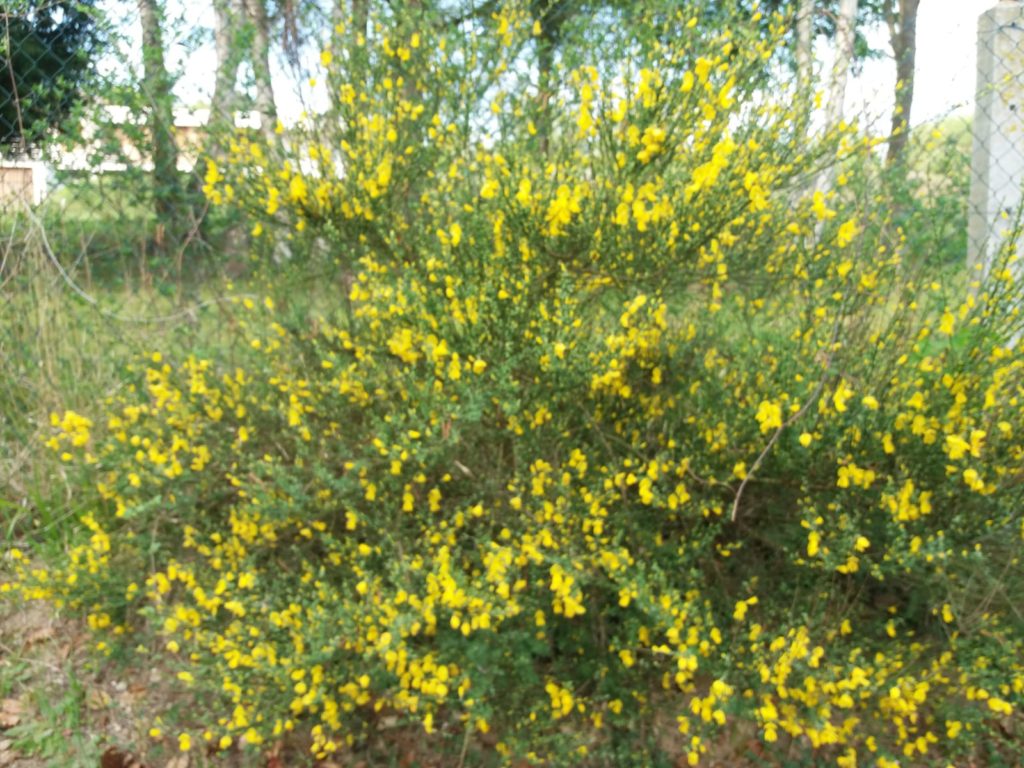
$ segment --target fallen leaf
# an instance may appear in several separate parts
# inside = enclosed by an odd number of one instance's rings
[[[95,688],[88,691],[86,697],[86,705],[91,710],[100,710],[108,708],[111,702],[110,696],[103,689]]]
[[[22,708],[21,702],[16,699],[5,699],[0,702],[0,729],[5,729],[10,728],[18,724],[21,720]]]
[[[747,741],[746,748],[759,758],[764,759],[765,757],[765,749],[758,739],[751,738]]]
[[[100,768],[147,768],[136,756],[129,752],[121,750],[115,747],[108,747],[102,755],[100,763]]]
[[[183,753],[174,757],[166,763],[165,768],[188,768],[190,762],[188,754]]]
[[[24,646],[28,647],[51,639],[56,635],[52,626],[45,626],[33,630],[27,633],[24,638]]]

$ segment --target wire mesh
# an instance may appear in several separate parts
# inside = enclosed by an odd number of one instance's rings
[[[8,215],[29,206],[67,231],[75,222],[81,231],[71,240],[90,244],[91,266],[123,272],[131,261],[138,281],[152,280],[150,255],[167,255],[167,238],[203,250],[203,206],[194,193],[201,187],[199,158],[215,124],[247,125],[266,130],[277,119],[315,108],[317,96],[302,88],[319,52],[315,43],[331,33],[334,11],[311,3],[281,4],[291,11],[260,20],[270,6],[255,0],[219,0],[203,7],[153,0],[139,3],[18,0],[0,9],[0,214]],[[916,194],[938,201],[948,218],[955,208],[952,198],[962,196],[955,218],[962,230],[947,244],[945,257],[976,255],[993,240],[994,220],[1016,206],[1024,165],[1024,144],[1016,105],[1024,64],[1021,4],[1004,1],[986,15],[994,26],[982,35],[970,17],[942,30],[965,53],[977,52],[983,80],[970,84],[970,67],[918,66],[907,169]],[[893,61],[883,55],[850,81],[846,116],[861,119],[868,133],[888,134],[895,86]],[[147,72],[154,41],[146,39],[146,8],[158,15],[164,79]],[[103,245],[111,226],[89,226],[90,220],[118,223],[116,242]],[[233,56],[234,67],[227,82],[218,61]],[[888,42],[883,28],[870,43],[884,53]],[[210,102],[225,105],[231,116],[210,113]],[[175,167],[169,181],[159,179],[168,162]],[[166,259],[160,267],[168,278],[175,265]],[[228,86],[232,98],[214,92]]]
[[[1024,174],[1024,3],[1001,3],[983,14],[979,20],[977,37],[978,53],[978,85],[974,126],[969,205],[969,261],[986,271],[1002,249],[1013,243],[1020,225]]]
[[[176,318],[181,307],[205,301],[195,279],[203,270],[244,269],[249,243],[222,207],[215,217],[202,197],[204,155],[223,136],[239,128],[271,134],[279,120],[288,123],[323,107],[323,85],[310,86],[323,42],[331,36],[343,4],[324,7],[313,1],[272,5],[262,0],[216,0],[202,6],[173,0],[89,0],[16,0],[0,9],[0,219],[11,242],[33,229],[46,235],[33,240],[44,252],[51,279],[65,284],[69,295],[102,309],[113,319]],[[897,220],[918,258],[936,266],[986,262],[1005,240],[1004,230],[1012,229],[1024,180],[1024,100],[1024,3],[1002,1],[980,17],[962,13],[954,24],[925,16],[919,22],[915,99],[902,162],[884,178],[896,200]],[[891,140],[893,104],[899,100],[892,57],[884,55],[856,62],[846,90],[845,117],[870,136]],[[148,304],[144,318],[131,311],[132,296],[141,289],[164,295],[168,305]],[[978,56],[978,67],[949,67],[935,44]],[[818,37],[821,89],[827,98],[831,39]],[[866,45],[885,52],[893,34],[882,26],[866,35]],[[97,280],[120,291],[94,291]],[[10,277],[14,259],[8,257],[1,268]]]

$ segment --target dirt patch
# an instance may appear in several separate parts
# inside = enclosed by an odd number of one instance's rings
[[[143,743],[151,714],[147,703],[151,690],[161,684],[158,670],[127,673],[112,662],[97,665],[88,648],[92,640],[85,626],[55,614],[51,606],[37,601],[17,605],[3,601],[0,610],[0,768],[33,768],[45,766],[99,766],[103,752],[111,746],[121,748]]]
[[[161,667],[159,652],[146,656],[147,664],[141,664],[137,655],[128,663],[112,658],[103,660],[91,649],[96,639],[82,622],[59,615],[49,603],[33,602],[15,605],[7,595],[0,596],[0,768],[236,768],[309,766],[308,745],[277,743],[262,755],[233,751],[215,753],[196,746],[188,753],[180,753],[171,727],[157,739],[149,733],[161,713],[173,709],[188,712],[188,703],[181,700],[172,672]],[[318,768],[329,768],[334,764],[325,762]]]

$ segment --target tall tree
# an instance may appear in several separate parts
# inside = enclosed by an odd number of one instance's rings
[[[550,139],[551,109],[550,103],[554,89],[552,81],[556,51],[562,39],[563,28],[573,15],[581,10],[582,3],[578,0],[531,0],[531,15],[539,22],[540,32],[537,43],[539,113],[538,136],[542,154],[547,154]]]
[[[255,98],[250,102],[260,116],[261,130],[269,137],[273,132],[276,122],[276,102],[274,96],[270,64],[271,52],[271,19],[265,0],[214,0],[214,35],[217,64],[211,107],[211,119],[216,127],[233,128],[235,112],[247,105],[237,87],[239,65],[248,61],[252,69]]]
[[[887,153],[887,163],[892,166],[903,159],[909,136],[908,130],[914,96],[914,78],[916,59],[917,20],[920,0],[860,0],[855,16],[853,56],[851,60],[854,65],[863,59],[875,56],[881,53],[870,48],[862,30],[882,24],[888,27],[890,44],[896,71],[896,82],[894,95],[890,142]],[[824,7],[817,17],[827,22],[817,30],[827,36],[838,39],[844,14],[841,0],[836,13],[836,0],[825,0]]]
[[[153,167],[153,186],[154,208],[158,218],[158,223],[165,226],[177,226],[180,218],[180,208],[183,199],[181,183],[177,170],[178,153],[174,132],[173,99],[172,89],[173,81],[166,65],[163,31],[163,11],[158,0],[137,0],[142,29],[143,57],[143,91],[148,103],[148,127]]]
[[[890,41],[895,59],[896,71],[896,79],[890,143],[887,152],[887,164],[893,165],[903,161],[909,135],[909,127],[914,94],[914,81],[916,58],[917,17],[920,0],[888,0],[885,17],[890,33]]]
[[[273,91],[270,63],[271,45],[270,17],[267,10],[266,0],[244,0],[246,15],[252,30],[251,62],[256,90],[255,107],[260,116],[262,132],[269,138],[273,133],[277,119],[276,104]]]
[[[211,103],[211,120],[215,121],[220,120],[232,125],[234,112],[239,108],[240,102],[236,84],[239,66],[243,58],[244,51],[236,39],[241,22],[238,11],[237,0],[213,0],[214,18],[214,38],[217,66]]]
[[[840,0],[836,23],[835,48],[835,57],[829,83],[829,96],[826,111],[826,126],[831,129],[843,119],[845,94],[855,50],[855,35],[857,20],[858,0]]]
[[[814,0],[800,0],[798,9],[796,26],[797,34],[797,41],[795,54],[798,82],[801,88],[805,88],[811,81],[813,57],[813,36],[815,5]]]

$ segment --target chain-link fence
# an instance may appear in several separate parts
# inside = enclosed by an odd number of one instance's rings
[[[45,0],[20,0],[3,10],[0,43],[0,214],[8,227],[43,227],[51,256],[63,266],[67,281],[86,291],[96,272],[116,274],[141,286],[166,278],[175,261],[167,230],[172,226],[163,214],[173,211],[168,201],[181,199],[173,213],[184,221],[173,229],[188,232],[197,222],[185,204],[199,144],[199,124],[188,111],[176,107],[168,87],[173,81],[158,37],[142,50],[142,14],[113,4],[49,2]]]
[[[302,40],[315,41],[330,33],[330,21],[314,3],[271,4],[263,0],[217,0],[205,6],[162,0],[85,0],[18,0],[0,10],[0,215],[7,224],[26,219],[44,224],[56,256],[65,264],[70,259],[87,282],[99,272],[143,288],[181,281],[186,265],[194,277],[196,266],[217,266],[245,254],[223,254],[223,226],[211,216],[202,194],[205,154],[215,151],[237,129],[273,133],[280,110],[285,119],[308,107],[307,60],[316,60]]]
[[[204,156],[236,129],[267,135],[317,111],[326,100],[325,83],[312,83],[322,48],[349,4],[216,0],[204,5],[167,0],[16,0],[0,8],[0,362],[6,380],[0,412],[23,412],[48,389],[65,393],[101,374],[98,334],[79,332],[81,311],[91,312],[105,323],[102,344],[130,346],[136,321],[165,323],[168,332],[187,332],[199,312],[215,311],[221,298],[202,277],[247,271],[249,242],[224,208],[213,214],[203,197]],[[897,164],[878,158],[898,207],[910,249],[937,269],[978,261],[997,248],[1020,206],[1024,167],[1024,3],[975,0],[947,8],[925,4],[918,19],[917,66],[907,143]],[[855,57],[846,93],[846,119],[857,119],[862,131],[886,139],[892,134],[891,112],[901,98],[892,56]],[[879,23],[858,38],[857,51],[893,49],[899,28]],[[822,90],[827,97],[830,53],[837,41],[824,26],[818,37]],[[26,350],[28,338],[47,349]],[[978,69],[964,65],[978,55]]]
[[[236,130],[272,131],[277,114],[267,99],[272,78],[285,103],[308,54],[297,39],[299,25],[310,30],[309,39],[330,26],[298,3],[275,6],[263,0],[219,0],[206,6],[172,0],[15,0],[0,6],[0,496],[30,502],[33,487],[52,485],[56,478],[33,479],[27,470],[47,463],[36,461],[41,446],[36,439],[51,409],[87,406],[116,387],[130,358],[158,346],[189,349],[221,343],[237,327],[221,282],[210,278],[246,271],[248,250],[228,212],[211,211],[203,194],[204,156]],[[227,56],[235,63],[230,78],[219,60]]]
[[[205,6],[150,0],[130,4],[117,1],[19,0],[0,10],[0,213],[7,217],[30,210],[69,236],[56,239],[71,251],[87,246],[82,269],[110,270],[143,285],[174,276],[186,259],[182,243],[193,263],[215,252],[201,195],[201,153],[218,131],[243,126],[267,132],[280,118],[288,123],[323,100],[322,88],[308,88],[308,73],[315,68],[319,42],[330,35],[337,10],[312,3],[267,4],[264,0],[218,0]],[[926,5],[920,12],[914,92],[903,104],[912,107],[905,166],[918,197],[942,198],[942,221],[954,221],[961,231],[946,239],[944,258],[979,254],[992,239],[993,219],[1014,208],[1024,171],[1016,96],[1023,70],[1020,2],[1001,2],[977,21],[990,0],[974,0],[951,10]],[[846,117],[860,120],[866,132],[884,136],[892,132],[891,110],[901,102],[891,50],[898,47],[897,31],[880,24],[864,32],[858,47],[880,51],[883,55],[855,61],[846,97]],[[823,91],[835,40],[821,36],[817,48],[823,55]],[[979,81],[966,63],[979,56]]]
[[[977,35],[978,63],[978,86],[973,135],[968,233],[969,239],[968,255],[970,262],[986,271],[998,253],[1019,231],[1024,175],[1024,4],[1016,2],[1001,2],[980,17]]]

